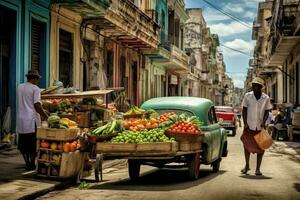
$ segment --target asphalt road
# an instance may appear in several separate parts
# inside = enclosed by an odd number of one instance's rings
[[[76,187],[65,190],[52,192],[38,199],[59,199],[63,200],[70,199],[93,199],[126,200],[139,199],[146,200],[150,199],[157,200],[189,200],[198,199],[209,200],[236,200],[240,199],[253,200],[261,199],[272,200],[300,200],[300,167],[299,160],[294,159],[292,156],[268,150],[265,154],[261,169],[263,176],[254,176],[255,170],[256,156],[251,155],[251,169],[249,175],[242,175],[240,171],[244,165],[243,148],[239,138],[241,134],[241,129],[240,127],[235,137],[228,137],[229,143],[229,153],[227,158],[223,158],[220,171],[214,174],[209,166],[201,165],[200,178],[195,181],[189,181],[185,170],[166,170],[168,169],[159,170],[155,168],[145,166],[142,167],[143,175],[139,183],[134,183],[129,180],[126,166],[118,166],[114,168],[107,169],[104,175],[104,181],[100,183],[91,183],[88,189],[80,190]]]

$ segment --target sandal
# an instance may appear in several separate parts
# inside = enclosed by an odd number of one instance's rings
[[[247,172],[251,169],[249,168],[243,168],[241,171],[242,174],[247,174]]]
[[[255,173],[255,175],[260,176],[262,175],[261,171],[257,170]]]

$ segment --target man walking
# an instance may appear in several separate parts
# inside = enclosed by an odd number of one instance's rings
[[[47,120],[48,116],[47,115],[42,108],[41,101],[40,88],[37,86],[41,77],[37,70],[30,70],[26,76],[27,78],[27,82],[19,85],[17,91],[18,104],[17,107],[17,122],[18,144],[18,148],[22,154],[25,161],[27,170],[31,170],[35,169],[36,144],[36,128],[40,123],[40,116],[43,120]]]
[[[269,111],[272,107],[269,96],[262,92],[262,88],[264,87],[264,80],[256,76],[252,82],[252,91],[245,94],[242,104],[243,109],[242,114],[243,119],[244,123],[244,130],[241,139],[243,143],[244,147],[244,153],[246,162],[245,167],[240,171],[244,174],[247,174],[247,171],[250,170],[249,165],[250,153],[257,153],[257,162],[255,174],[258,175],[262,175],[260,168],[264,152],[264,150],[260,149],[255,141],[254,136],[261,131],[261,129],[265,128],[266,121],[269,115]]]

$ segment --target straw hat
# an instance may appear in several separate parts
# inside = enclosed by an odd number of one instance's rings
[[[27,74],[26,73],[26,77],[31,76],[36,77],[40,79],[43,77],[41,76],[40,76],[39,72],[36,70],[29,70]]]
[[[253,84],[254,83],[259,84],[264,87],[265,83],[265,82],[262,78],[258,77],[255,77],[252,81],[251,83]]]

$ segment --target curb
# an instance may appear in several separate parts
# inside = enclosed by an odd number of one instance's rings
[[[18,199],[21,200],[28,200],[35,199],[44,195],[48,193],[53,191],[58,190],[66,189],[74,185],[76,185],[76,179],[74,178],[72,179],[68,179],[64,181],[62,181],[56,184],[55,185],[45,189],[34,192],[30,194],[28,194]],[[117,160],[108,160],[103,162],[103,170],[118,165],[127,161],[123,159],[119,159]]]

